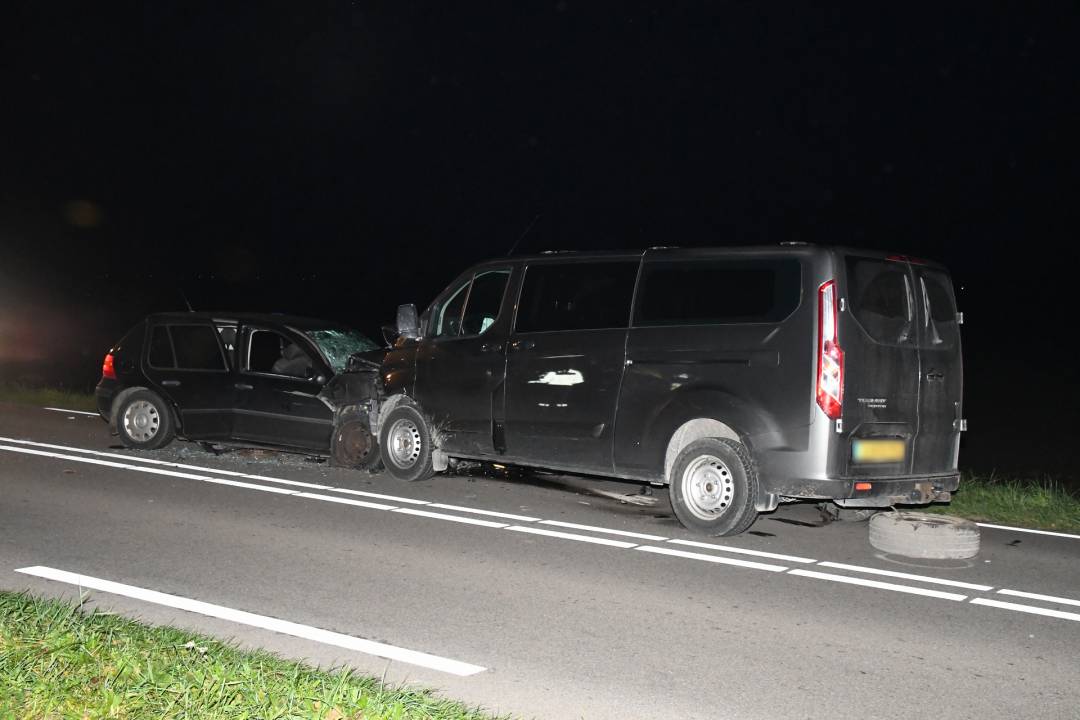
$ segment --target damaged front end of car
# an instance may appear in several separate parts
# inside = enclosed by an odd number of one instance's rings
[[[339,373],[330,380],[319,394],[319,399],[333,411],[333,435],[331,439],[331,462],[333,466],[372,471],[377,470],[380,463],[380,456],[375,425],[381,401],[380,363],[371,352],[353,354],[347,360],[344,372]]]

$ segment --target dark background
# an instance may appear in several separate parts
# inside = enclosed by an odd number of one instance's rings
[[[538,215],[517,251],[774,243],[793,240],[884,248],[941,260],[951,267],[964,313],[967,434],[961,463],[974,469],[1071,475],[1077,379],[1074,356],[1080,121],[1077,4],[862,5],[824,10],[775,3],[561,2],[537,3],[248,3],[249,8],[224,10],[170,2],[140,5],[27,3],[0,9],[0,379],[90,388],[108,346],[148,311],[183,309],[182,291],[196,308],[283,311],[341,319],[377,337],[401,301],[424,305],[469,263],[508,252]]]

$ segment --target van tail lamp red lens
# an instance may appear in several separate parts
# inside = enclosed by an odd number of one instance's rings
[[[872,484],[869,482],[856,482],[854,488],[857,491],[868,491],[872,489]]]
[[[816,395],[817,403],[829,418],[835,420],[841,418],[844,363],[844,353],[838,342],[838,317],[835,280],[829,280],[819,287],[818,302],[819,320]]]
[[[102,377],[108,379],[116,379],[116,375],[114,367],[114,362],[113,355],[110,353],[105,355],[102,367]]]

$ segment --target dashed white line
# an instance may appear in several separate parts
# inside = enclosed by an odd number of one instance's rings
[[[1001,589],[997,591],[1000,594],[1060,604],[1076,606],[1080,606],[1080,600],[1055,596],[1032,593],[1006,589]]]
[[[665,537],[635,532],[612,529],[588,525],[578,524],[554,520],[540,520],[538,524],[581,530],[596,532],[653,541],[661,542],[667,540]]]
[[[816,562],[815,559],[756,550],[732,546],[726,546],[694,541],[678,539],[672,539],[668,541],[673,544],[721,551],[755,556],[797,563],[807,564]]]
[[[472,525],[494,528],[506,528],[507,524],[477,518],[465,517],[410,508],[396,508],[391,511],[398,513],[431,518]]]
[[[891,583],[807,570],[799,569],[788,570],[787,574],[847,584],[858,585],[874,588],[955,601],[964,601],[968,596],[960,594],[927,589]]]
[[[1062,619],[1076,621],[1080,621],[1080,613],[1075,613],[1043,608],[1016,603],[1007,602],[984,598],[976,598],[971,600],[971,604],[993,607],[1031,614],[1041,615],[1058,619]]]
[[[92,412],[51,407],[45,407],[44,410],[88,416],[96,417],[100,417],[100,413]]]
[[[653,546],[639,546],[635,549],[644,552],[696,560],[719,564],[743,567],[771,572],[784,572],[787,568],[782,566],[700,553]]]
[[[1076,539],[1080,539],[1080,535],[1060,532],[1016,527],[985,523],[976,523],[977,526],[993,529],[1018,532]]]
[[[303,498],[312,499],[341,504],[378,510],[394,510],[395,506],[350,498],[326,495],[317,493],[299,492],[294,492],[292,496]]]
[[[984,585],[901,572],[880,569],[827,561],[823,561],[817,564],[824,567],[847,570],[855,572],[906,579],[926,583],[944,585],[980,591],[987,591],[992,590],[993,586]]]
[[[43,566],[19,568],[15,572],[65,583],[168,607],[281,633],[388,659],[395,660],[463,677],[483,672],[484,667],[314,627],[147,589]]]
[[[511,531],[545,536],[621,548],[626,549],[635,547],[635,543],[624,542],[605,538],[601,538],[557,531],[548,530],[534,527],[518,526],[512,526],[504,528]]]
[[[454,505],[441,503],[430,503],[429,507],[434,508],[450,510],[514,520],[520,522],[538,522],[540,518],[526,516],[508,513]]]

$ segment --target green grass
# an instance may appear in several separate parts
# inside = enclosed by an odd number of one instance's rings
[[[975,520],[1023,527],[1071,532],[1080,532],[1080,496],[1061,483],[1049,477],[1031,479],[1021,478],[1004,478],[991,474],[987,476],[965,473],[958,492],[954,493],[951,504],[933,506],[929,511],[963,517]]]
[[[108,613],[85,611],[70,603],[37,599],[22,593],[0,592],[0,718],[170,718],[243,719],[306,718],[372,720],[490,720],[493,716],[435,696],[431,691],[388,687],[375,678],[359,676],[346,670],[326,671],[282,659],[265,652],[248,652],[207,637],[169,627],[152,627]]]
[[[15,383],[0,383],[0,402],[6,402],[47,407],[56,407],[73,410],[96,411],[97,407],[93,394],[54,388],[38,387],[33,387]]]

